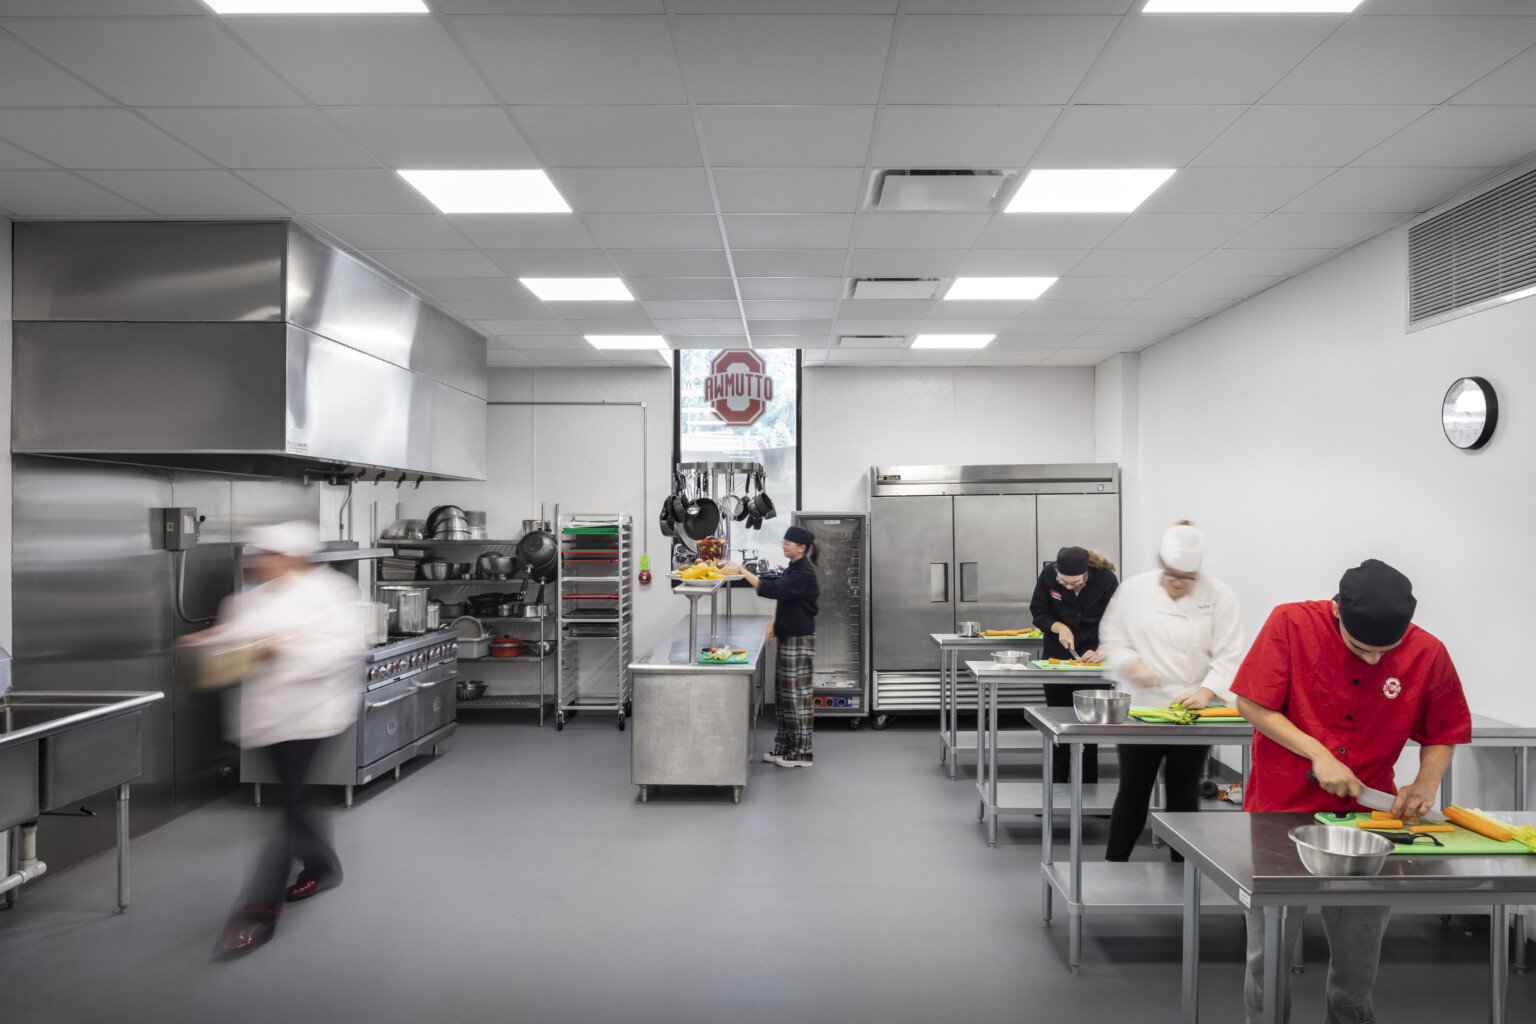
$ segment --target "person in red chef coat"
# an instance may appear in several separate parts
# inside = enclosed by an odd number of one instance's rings
[[[1282,604],[1272,611],[1231,685],[1242,714],[1255,727],[1250,776],[1244,790],[1244,810],[1258,812],[1359,811],[1355,798],[1363,786],[1396,794],[1394,815],[1414,819],[1433,807],[1442,775],[1450,765],[1454,746],[1471,741],[1471,716],[1454,666],[1441,641],[1411,623],[1416,604],[1408,578],[1386,563],[1372,559],[1344,573],[1334,600]],[[1329,1024],[1368,1024],[1376,1020],[1372,997],[1389,906],[1326,907],[1321,911],[1331,950],[1327,997]],[[1250,1023],[1262,1020],[1263,914],[1247,912],[1246,1012]],[[1420,744],[1420,768],[1413,783],[1398,789],[1393,768],[1410,738]],[[1302,907],[1288,914],[1283,949],[1291,950],[1303,918]]]

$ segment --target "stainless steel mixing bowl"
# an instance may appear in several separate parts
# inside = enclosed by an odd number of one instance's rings
[[[1125,723],[1128,719],[1132,696],[1125,692],[1098,689],[1073,691],[1073,707],[1080,722],[1092,725],[1112,725]]]
[[[995,664],[1010,666],[1020,666],[1028,664],[1031,652],[1024,650],[998,650],[990,653]]]
[[[1373,876],[1379,874],[1394,844],[1385,837],[1359,828],[1314,824],[1292,828],[1286,835],[1295,842],[1300,860],[1311,874],[1323,876]]]

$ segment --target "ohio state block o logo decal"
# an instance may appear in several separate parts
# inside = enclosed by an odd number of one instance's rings
[[[705,379],[705,399],[722,421],[737,426],[751,425],[761,418],[773,398],[773,379],[767,375],[764,361],[758,353],[750,350],[730,350],[718,353],[712,361],[709,374]]]

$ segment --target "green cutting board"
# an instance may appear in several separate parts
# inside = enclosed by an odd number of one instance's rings
[[[1229,723],[1248,724],[1247,719],[1240,717],[1225,716],[1219,717],[1198,719],[1194,724],[1224,724]],[[1145,718],[1137,712],[1146,710],[1139,708],[1132,708],[1129,713],[1131,717],[1154,724],[1174,724],[1160,718]]]
[[[1037,668],[1044,669],[1070,671],[1095,671],[1102,672],[1105,666],[1101,665],[1083,666],[1075,666],[1058,664],[1054,665],[1050,664],[1048,659],[1046,660],[1035,660],[1031,663]]]
[[[1422,841],[1411,846],[1403,845],[1394,845],[1393,855],[1450,855],[1454,854],[1492,856],[1516,854],[1531,854],[1532,850],[1518,841],[1500,842],[1454,825],[1455,831],[1450,833],[1431,833],[1442,845],[1437,847]],[[1315,815],[1317,821],[1324,824],[1353,828],[1359,820],[1370,820],[1371,812],[1351,812],[1347,818],[1336,818],[1332,812],[1320,812]]]
[[[731,655],[728,659],[723,660],[713,659],[709,659],[705,657],[709,652],[709,648],[702,649],[698,660],[698,664],[705,665],[716,665],[745,664],[748,660],[748,656],[746,652]]]

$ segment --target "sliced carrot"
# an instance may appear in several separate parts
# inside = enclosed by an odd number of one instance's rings
[[[1403,831],[1404,825],[1401,820],[1362,820],[1357,823],[1357,828],[1363,829],[1374,830]]]
[[[1240,713],[1238,709],[1234,707],[1210,707],[1198,710],[1194,713],[1199,717],[1217,718],[1218,717],[1240,717]]]
[[[1408,831],[1412,833],[1445,833],[1454,832],[1454,826],[1448,825],[1417,825],[1409,827]]]
[[[1392,814],[1393,813],[1382,811],[1371,811],[1371,820],[1396,820]]]
[[[1507,828],[1490,824],[1488,819],[1473,815],[1464,809],[1453,805],[1442,809],[1447,819],[1454,824],[1481,835],[1502,842],[1507,842],[1513,838],[1512,832]]]

